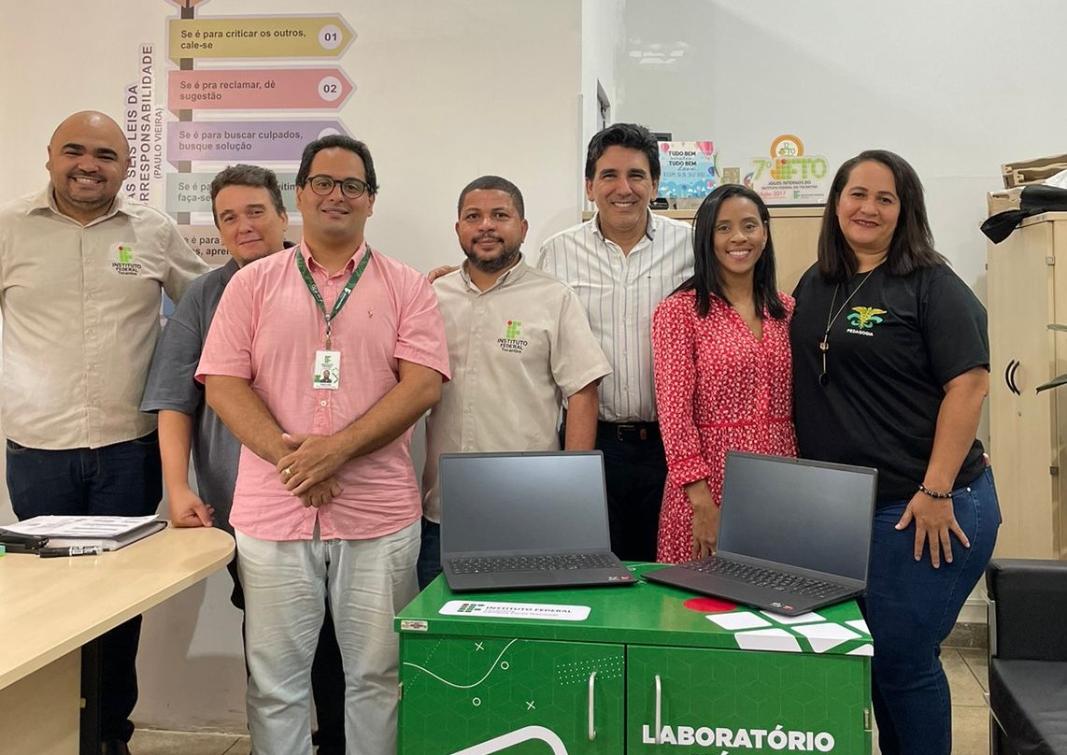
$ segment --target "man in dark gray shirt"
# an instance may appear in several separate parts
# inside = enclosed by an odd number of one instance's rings
[[[256,166],[238,165],[226,168],[213,179],[211,190],[213,215],[223,243],[233,259],[193,282],[165,327],[155,349],[141,406],[143,412],[159,412],[160,455],[171,520],[175,527],[219,526],[232,534],[229,519],[241,446],[205,401],[203,387],[193,379],[208,330],[225,287],[238,269],[289,245],[284,238],[288,222],[277,178],[272,171]],[[320,727],[316,737],[319,755],[344,753],[344,680],[342,663],[329,610],[326,611],[312,670],[312,687]],[[244,601],[235,561],[229,565],[235,586],[230,600],[243,610]],[[191,449],[199,494],[190,487],[187,475]]]

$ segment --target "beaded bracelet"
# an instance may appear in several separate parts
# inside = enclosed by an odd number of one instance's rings
[[[922,482],[918,486],[918,491],[923,493],[933,498],[942,500],[951,499],[952,495],[951,491],[945,492],[934,491],[928,488]]]

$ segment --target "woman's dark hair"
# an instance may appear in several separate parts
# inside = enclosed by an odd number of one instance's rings
[[[707,317],[713,296],[729,304],[722,287],[720,264],[714,250],[714,230],[721,205],[727,198],[738,197],[748,199],[755,204],[766,232],[766,244],[761,255],[754,268],[753,285],[754,304],[757,315],[762,317],[764,306],[774,319],[784,319],[786,312],[777,290],[775,259],[769,221],[769,212],[761,197],[751,189],[737,184],[727,184],[717,188],[704,199],[696,214],[694,234],[694,275],[677,288],[676,292],[692,290],[696,292],[696,310],[700,317]]]
[[[922,184],[914,168],[898,154],[884,150],[866,150],[842,164],[833,180],[823,219],[818,245],[818,267],[823,277],[832,282],[844,282],[857,271],[856,257],[844,236],[837,218],[838,202],[853,169],[860,163],[871,161],[884,165],[893,175],[901,209],[884,265],[890,274],[898,276],[906,275],[919,268],[947,264],[946,258],[935,250],[925,204]]]

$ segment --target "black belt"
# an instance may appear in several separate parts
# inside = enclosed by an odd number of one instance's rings
[[[655,422],[635,422],[615,423],[603,421],[598,421],[597,429],[599,434],[605,434],[613,437],[620,442],[639,442],[653,440],[659,440],[660,436],[659,424]]]

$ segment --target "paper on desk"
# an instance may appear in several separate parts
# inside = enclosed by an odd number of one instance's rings
[[[767,627],[771,626],[770,622],[766,621],[756,614],[744,611],[730,613],[706,615],[706,618],[724,629],[731,631]]]
[[[144,526],[156,520],[156,515],[140,517],[104,516],[65,516],[48,515],[30,518],[21,522],[1,526],[0,529],[20,534],[45,536],[51,538],[114,538]]]
[[[826,652],[846,641],[860,638],[861,636],[843,625],[831,623],[801,625],[794,627],[796,631],[804,635],[807,639],[816,653]]]
[[[803,652],[797,639],[786,630],[779,628],[770,628],[739,632],[734,636],[739,648],[746,650],[760,650],[780,652]]]

